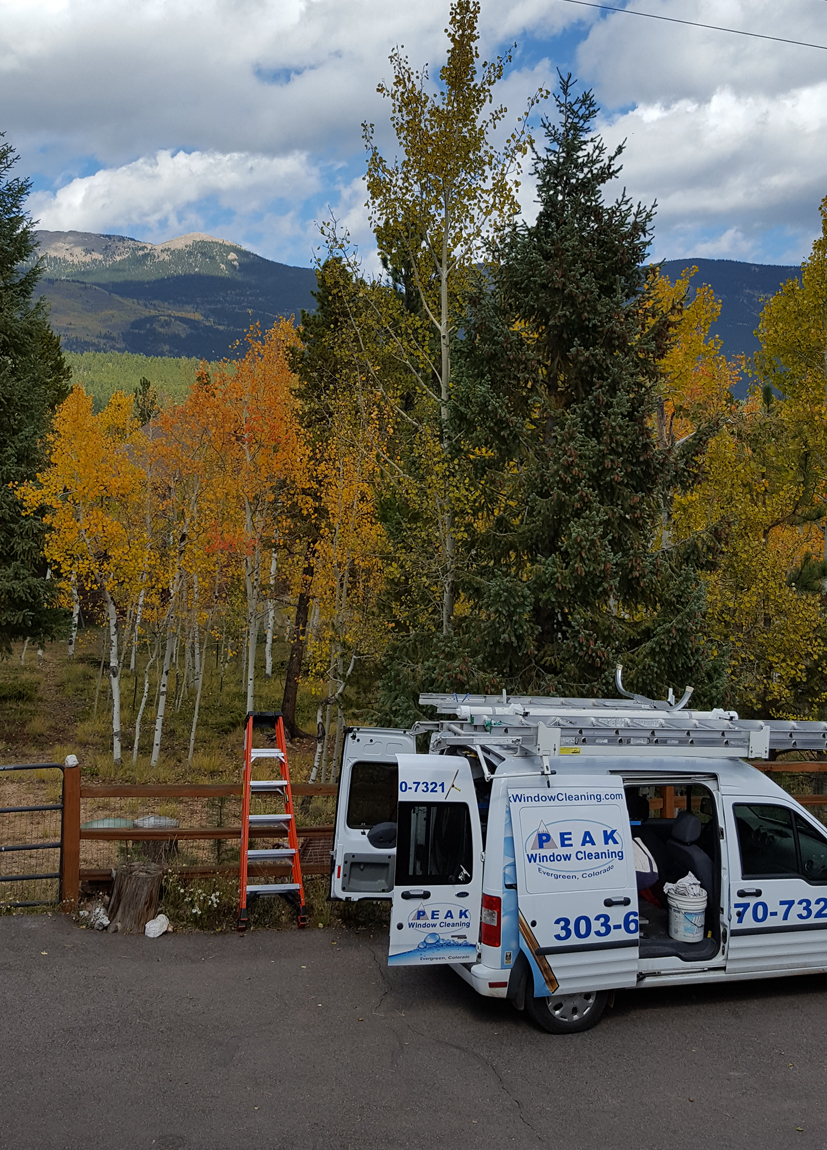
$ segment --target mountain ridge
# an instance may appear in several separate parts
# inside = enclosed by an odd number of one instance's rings
[[[266,259],[231,241],[196,232],[153,244],[122,235],[44,230],[36,232],[44,274],[39,290],[50,302],[52,323],[68,351],[124,351],[154,356],[193,357],[214,360],[230,355],[254,322],[268,329],[279,315],[299,319],[302,309],[314,309],[315,271]],[[727,357],[752,355],[759,345],[755,334],[763,302],[787,280],[800,274],[799,267],[702,258],[663,261],[659,266],[674,281],[686,267],[697,267],[691,291],[708,282],[722,303],[720,318],[713,328]]]

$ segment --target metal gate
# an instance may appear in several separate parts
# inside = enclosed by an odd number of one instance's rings
[[[63,828],[65,813],[65,782],[64,765],[52,762],[0,766],[0,893],[0,909],[58,904],[62,901],[63,847]],[[41,776],[32,778],[15,777],[11,772],[39,772],[55,771],[54,781],[58,781],[59,801],[33,801],[39,798],[52,798],[45,791],[55,789],[54,782]]]

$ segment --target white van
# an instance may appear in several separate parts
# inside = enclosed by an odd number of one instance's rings
[[[509,999],[549,1032],[585,1031],[599,1021],[612,990],[801,974],[827,970],[827,831],[792,797],[743,759],[767,757],[773,750],[826,749],[827,724],[742,721],[733,712],[684,710],[688,695],[677,704],[640,699],[593,700],[423,695],[420,701],[451,717],[403,731],[363,728],[348,730],[342,761],[331,878],[331,898],[392,900],[389,965],[449,964],[482,995]],[[693,873],[707,895],[697,942],[672,936],[663,885]],[[657,868],[657,881],[640,891],[634,839]],[[676,808],[673,817],[649,817],[661,802]],[[416,738],[431,735],[428,753],[417,753]]]

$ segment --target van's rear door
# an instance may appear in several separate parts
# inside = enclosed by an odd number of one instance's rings
[[[530,787],[509,786],[509,807],[515,847],[521,944],[534,973],[535,995],[571,993],[636,985],[639,951],[638,902],[630,824],[622,784],[604,776],[603,780],[583,777],[549,778],[547,786],[538,786],[533,778]]]
[[[399,755],[398,831],[389,954],[389,965],[410,965],[473,962],[476,958],[480,924],[483,861],[480,819],[471,770],[465,758],[436,755]]]
[[[392,898],[395,850],[391,847],[374,847],[368,840],[368,832],[379,823],[395,823],[398,787],[396,754],[415,752],[416,746],[415,735],[403,730],[376,728],[353,728],[346,734],[342,756],[335,824],[331,880],[331,898],[338,899]]]

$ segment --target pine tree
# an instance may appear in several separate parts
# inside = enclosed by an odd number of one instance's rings
[[[33,297],[41,271],[34,259],[36,248],[33,223],[24,208],[31,181],[10,175],[18,156],[0,133],[0,425],[2,432],[0,439],[0,653],[7,653],[13,640],[29,636],[42,638],[56,635],[67,615],[56,604],[56,584],[46,578],[47,570],[43,555],[44,525],[38,513],[24,516],[15,491],[18,485],[34,477],[44,458],[43,444],[54,408],[67,397],[70,372],[62,357],[59,340],[49,326],[45,303]]]
[[[675,313],[655,307],[646,262],[654,210],[633,204],[625,193],[610,202],[605,189],[619,175],[621,147],[610,153],[591,128],[598,109],[589,91],[575,97],[571,78],[562,78],[556,99],[559,121],[544,123],[548,144],[535,163],[540,211],[535,224],[517,223],[501,241],[491,280],[471,309],[458,363],[453,409],[457,449],[472,455],[479,491],[465,518],[468,546],[474,555],[473,574],[463,589],[471,606],[464,624],[464,647],[477,676],[494,672],[508,689],[588,695],[611,692],[615,665],[623,661],[636,690],[662,696],[668,687],[693,683],[709,696],[717,669],[705,639],[703,590],[697,567],[705,560],[704,548],[671,545],[668,526],[672,493],[692,481],[694,444],[659,446],[655,432],[657,403],[663,385],[660,363],[668,347]]]

